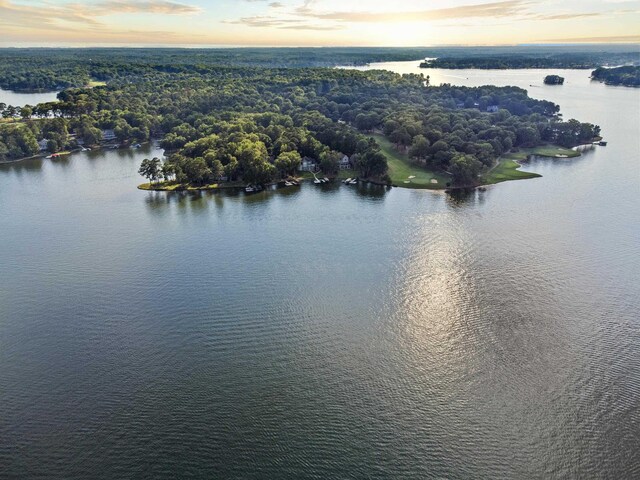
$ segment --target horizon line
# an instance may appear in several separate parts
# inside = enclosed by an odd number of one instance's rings
[[[251,45],[234,45],[222,44],[202,45],[194,44],[172,45],[139,45],[121,44],[71,45],[54,45],[6,46],[0,45],[0,49],[13,49],[17,50],[24,49],[107,49],[111,48],[134,49],[247,49],[251,48],[290,49],[337,49],[342,48],[365,49],[379,48],[404,50],[408,49],[433,48],[461,48],[498,47],[537,47],[541,46],[552,47],[575,46],[627,46],[640,47],[640,42],[540,42],[535,43],[471,44],[447,44],[400,46],[370,45],[265,45],[261,44]]]

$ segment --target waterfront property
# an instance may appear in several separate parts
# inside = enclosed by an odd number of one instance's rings
[[[116,136],[113,129],[103,129],[102,132],[102,140],[106,142],[108,142],[116,140]]]
[[[351,162],[349,156],[343,154],[340,159],[338,165],[340,170],[345,170],[352,169],[353,167]]]
[[[302,158],[302,159],[298,170],[302,172],[314,172],[318,171],[318,161],[314,159],[307,156],[306,156]]]

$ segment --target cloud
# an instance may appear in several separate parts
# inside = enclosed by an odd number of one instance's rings
[[[227,20],[222,23],[244,25],[250,27],[265,28],[331,30],[344,29],[346,23],[399,23],[477,18],[488,18],[495,19],[511,17],[522,13],[535,0],[506,0],[481,4],[466,5],[437,9],[397,12],[340,11],[326,12],[319,11],[314,8],[315,0],[305,0],[303,4],[297,7],[291,12],[276,17],[271,15],[245,17],[235,20]],[[284,6],[279,2],[274,2],[269,5],[280,8]],[[250,2],[267,1],[265,0],[244,0]],[[316,20],[312,24],[306,20]]]
[[[68,10],[64,7],[49,6],[35,6],[15,4],[8,0],[0,0],[0,25],[13,26],[36,26],[41,25],[45,26],[54,24],[59,21],[67,23],[78,23],[91,24],[95,26],[100,25],[96,21],[83,15],[79,11]]]
[[[105,0],[92,5],[85,5],[70,3],[54,5],[50,3],[41,3],[28,5],[15,3],[10,0],[0,0],[0,26],[3,34],[0,39],[6,34],[9,39],[9,33],[17,34],[26,38],[32,35],[36,38],[50,34],[66,37],[73,36],[77,37],[94,38],[101,36],[114,39],[119,36],[133,37],[138,38],[145,34],[152,35],[161,34],[167,39],[174,35],[170,32],[136,31],[114,28],[101,22],[96,18],[116,14],[148,13],[178,15],[183,15],[198,12],[198,8],[174,2],[162,0],[145,0],[135,1]]]
[[[139,0],[135,1],[113,0],[106,0],[93,4],[65,3],[56,5],[49,3],[32,4],[28,5],[15,3],[10,0],[0,0],[0,25],[29,26],[73,23],[90,25],[96,27],[103,25],[94,18],[116,14],[127,14],[144,13],[174,15],[196,14],[202,10],[198,7],[166,0]]]
[[[299,19],[295,18],[281,18],[267,15],[265,16],[260,16],[244,17],[237,20],[232,20],[224,21],[221,23],[242,25],[250,27],[268,27],[289,30],[307,30],[326,31],[343,29],[344,27],[337,25],[319,25],[303,22]]]
[[[568,20],[580,18],[591,17],[598,17],[602,16],[607,15],[607,13],[599,12],[594,12],[590,13],[564,13],[558,14],[540,15],[536,15],[529,18],[539,20]]]
[[[529,0],[506,0],[490,3],[466,5],[437,9],[410,11],[377,12],[359,11],[346,11],[320,12],[313,10],[310,6],[312,2],[308,1],[302,6],[296,9],[296,14],[317,19],[353,23],[400,23],[471,18],[499,18],[515,16],[521,14],[529,6],[536,2]]]
[[[547,39],[541,40],[542,42],[577,43],[640,43],[640,35],[622,35],[618,36],[604,36],[582,37],[555,39]]]
[[[187,15],[201,13],[201,8],[195,6],[164,0],[141,0],[135,1],[113,0],[106,0],[91,5],[73,3],[67,4],[67,8],[71,10],[79,11],[88,16],[103,16],[115,14],[128,14],[145,13],[171,15]]]

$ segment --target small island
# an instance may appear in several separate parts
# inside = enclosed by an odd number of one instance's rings
[[[610,68],[600,67],[593,71],[591,75],[592,79],[605,83],[607,85],[618,85],[634,87],[640,87],[640,66],[621,66],[623,67]]]
[[[549,85],[563,85],[565,80],[565,78],[558,75],[547,75],[544,79],[544,84]]]

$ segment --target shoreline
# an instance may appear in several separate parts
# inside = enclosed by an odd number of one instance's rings
[[[524,166],[521,162],[526,161],[535,156],[552,159],[566,159],[577,158],[583,153],[555,145],[547,144],[536,147],[523,149],[500,156],[492,167],[482,174],[482,179],[479,183],[472,185],[449,185],[438,183],[419,184],[415,183],[399,183],[394,181],[386,183],[371,179],[360,179],[359,182],[388,187],[418,190],[444,191],[482,188],[504,182],[511,181],[541,178],[541,174],[519,170]],[[182,192],[195,191],[208,191],[242,189],[246,186],[246,182],[237,182],[217,183],[199,186],[172,183],[168,184],[163,182],[157,184],[145,183],[138,185],[137,189],[145,191]],[[292,178],[301,184],[312,181],[310,174]],[[331,181],[342,181],[344,174],[340,174],[330,177]],[[264,184],[265,188],[282,184],[284,180]],[[399,160],[413,168],[420,168],[411,164],[408,160],[400,160],[396,155],[396,160]]]
[[[47,157],[51,155],[66,156],[74,153],[78,153],[84,151],[82,147],[80,147],[70,150],[66,150],[59,152],[49,153],[51,152],[42,152],[32,156],[15,159],[0,161],[0,164],[7,164],[16,163],[29,160],[38,159],[48,159]],[[107,149],[107,150],[111,149],[115,150],[126,149],[130,147],[126,145],[102,144],[92,146],[86,151],[98,151]],[[143,144],[151,142],[156,139],[151,140],[143,143]],[[117,149],[112,147],[117,146]]]
[[[0,161],[0,165],[17,163],[29,160],[39,159],[46,160],[48,156],[53,155],[58,155],[59,157],[71,155],[71,154],[83,151],[79,148],[71,150],[67,150],[59,152],[52,153],[46,152],[41,153],[28,157],[24,157],[17,159],[8,160]],[[101,147],[96,147],[96,150],[103,148]]]
[[[137,190],[150,191],[179,192],[198,191],[234,190],[244,190],[247,185],[247,182],[228,182],[216,183],[199,186],[171,183],[162,182],[157,184],[144,183],[137,186]],[[304,183],[313,183],[313,177],[309,175],[302,175],[304,176],[288,177],[286,180],[295,180],[299,184],[291,186],[299,186]],[[282,185],[285,181],[285,178],[280,180],[262,184],[265,188]],[[359,182],[368,183],[383,186],[392,186],[374,180],[366,179],[360,179]],[[346,177],[342,178],[340,174],[327,177],[331,183],[337,181],[341,183]]]
[[[523,167],[522,162],[528,160],[533,156],[537,156],[545,158],[566,159],[580,157],[582,153],[574,149],[584,145],[579,145],[570,149],[552,144],[545,144],[530,148],[525,148],[501,156],[496,159],[496,164],[482,174],[482,179],[478,184],[461,186],[451,185],[442,182],[446,173],[431,171],[414,164],[400,152],[386,148],[391,144],[379,134],[370,135],[377,140],[386,156],[389,164],[400,163],[407,168],[438,179],[437,183],[415,183],[411,177],[403,178],[391,176],[393,181],[386,183],[371,179],[362,179],[358,181],[381,186],[419,190],[444,191],[481,188],[507,181],[523,180],[542,177],[538,174],[519,170]],[[170,192],[179,191],[208,191],[242,189],[246,186],[245,182],[228,182],[197,186],[173,183],[168,185],[164,183],[155,184],[145,183],[137,185],[137,190]],[[37,159],[45,159],[50,155],[68,156],[73,153],[82,152],[82,147],[72,150],[53,153],[45,152],[29,157],[0,161],[0,165],[4,165]],[[340,171],[337,175],[329,176],[330,180],[343,180],[352,171]],[[312,174],[303,175],[292,178],[299,183],[311,180]],[[93,146],[90,151],[95,151],[113,148],[112,144],[105,144],[98,146]],[[267,183],[265,187],[277,186],[285,180]],[[118,144],[118,149],[127,147]]]

